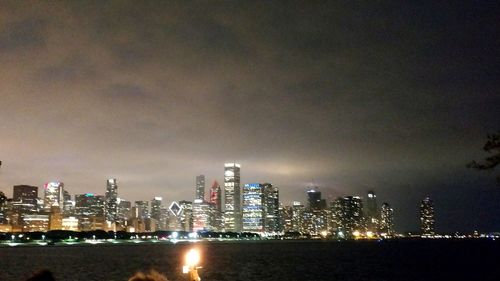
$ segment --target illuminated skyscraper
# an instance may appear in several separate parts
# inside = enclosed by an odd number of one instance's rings
[[[64,185],[62,182],[49,182],[44,185],[44,209],[48,211],[50,211],[51,207],[53,206],[57,206],[61,208],[63,207],[64,201],[63,191]]]
[[[367,229],[374,232],[378,230],[379,215],[376,198],[376,194],[372,191],[368,191],[366,202],[365,214],[366,218],[366,223]]]
[[[210,190],[210,203],[214,205],[215,209],[220,212],[222,211],[222,208],[221,203],[222,205],[221,198],[221,190],[220,186],[217,181],[214,181],[214,182]]]
[[[162,197],[154,197],[153,201],[152,199],[151,202],[151,218],[152,218],[158,221],[160,220],[161,215]]]
[[[280,228],[279,203],[279,193],[278,188],[269,183],[259,184],[261,183],[255,183],[251,184],[245,184],[243,190],[243,231],[267,232],[269,233],[278,232]]]
[[[339,211],[341,213],[340,217],[341,223],[341,230],[346,237],[350,237],[356,232],[364,232],[365,228],[363,212],[363,206],[362,199],[357,196],[349,196],[342,198],[335,204],[340,204],[334,208],[338,215]],[[337,208],[342,208],[338,211]]]
[[[421,202],[420,209],[421,231],[422,235],[427,236],[431,236],[435,234],[435,230],[434,205],[432,200],[428,197],[427,197]]]
[[[105,223],[104,211],[105,207],[105,197],[101,195],[96,195],[89,193],[85,193],[87,194],[75,195],[75,213],[77,217],[79,222],[77,227],[82,231],[87,231],[99,229],[104,229]]]
[[[384,233],[387,235],[393,235],[394,233],[394,216],[394,211],[393,210],[388,203],[383,203],[381,207],[380,218],[380,222],[379,227],[380,233]]]
[[[125,223],[131,216],[131,211],[132,207],[131,202],[120,198],[117,198],[118,208],[117,214],[118,212],[118,221],[123,225],[125,225]]]
[[[101,195],[95,195],[91,193],[85,193],[87,194],[75,195],[75,212],[78,218],[87,217],[97,217],[104,218],[105,198]]]
[[[300,203],[302,202],[294,201],[292,206],[293,216],[292,214],[292,219],[293,231],[300,232],[302,233],[305,232],[304,219],[305,206]]]
[[[205,200],[205,177],[204,175],[200,175],[196,177],[196,190],[195,199],[198,199]]]
[[[185,200],[180,200],[182,201],[177,202],[181,209],[179,217],[180,219],[180,223],[182,230],[190,232],[193,230],[193,202]]]
[[[241,231],[242,227],[241,219],[241,208],[240,189],[241,191],[240,182],[240,164],[234,163],[225,163],[224,182],[225,194],[224,198],[225,202],[225,214],[224,218],[225,222],[224,226],[226,231]]]
[[[264,230],[269,233],[278,232],[281,230],[279,208],[279,191],[278,187],[273,185],[269,183],[264,183],[264,203],[265,209],[264,226]]]
[[[136,217],[143,220],[150,217],[148,201],[135,201],[135,205],[136,211],[137,212]]]
[[[264,232],[264,219],[265,215],[264,204],[264,185],[257,183],[251,184],[245,184],[243,188],[243,210],[242,212],[243,216],[242,220],[243,224],[243,231],[260,232]]]
[[[106,203],[105,206],[105,215],[106,221],[111,222],[113,223],[117,221],[118,217],[117,216],[117,188],[118,188],[117,184],[116,179],[108,179],[107,182],[107,186],[105,196]]]
[[[37,201],[38,195],[38,187],[34,186],[24,185],[17,185],[13,187],[13,191],[12,210],[17,213],[21,216],[30,213],[34,213],[38,211]]]
[[[210,230],[211,230],[210,219],[211,212],[209,203],[200,199],[195,199],[192,205],[193,227],[193,231]]]
[[[222,211],[221,188],[217,181],[214,181],[214,182],[210,189],[210,201],[209,201],[211,209],[212,214],[211,215],[211,220],[210,224],[212,228],[212,230],[217,231],[222,231],[224,222],[223,223]]]

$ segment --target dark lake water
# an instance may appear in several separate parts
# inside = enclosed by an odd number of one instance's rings
[[[186,276],[181,273],[183,253],[192,247],[197,247],[202,251],[203,259],[200,275],[203,280],[327,280],[351,281],[356,280],[454,280],[500,280],[500,241],[482,240],[457,241],[451,240],[427,240],[423,241],[401,241],[379,242],[370,241],[340,242],[316,241],[273,241],[251,242],[212,242],[165,244],[164,243],[79,245],[40,247],[0,247],[0,281],[23,280],[39,269],[47,268],[54,272],[57,280],[117,280],[124,281],[138,270],[155,269],[163,273],[171,280],[186,280]]]

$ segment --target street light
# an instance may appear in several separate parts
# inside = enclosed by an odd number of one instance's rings
[[[201,281],[201,279],[198,274],[197,269],[202,267],[197,266],[201,260],[199,252],[195,249],[190,249],[187,253],[185,257],[185,264],[183,267],[183,273],[185,274],[189,274],[189,280],[192,281]]]

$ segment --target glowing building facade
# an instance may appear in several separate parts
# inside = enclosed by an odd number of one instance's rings
[[[433,201],[428,197],[427,197],[421,202],[420,207],[420,214],[421,228],[421,232],[423,236],[430,236],[435,235],[435,227],[434,206]]]
[[[388,203],[383,203],[381,207],[380,216],[379,231],[380,233],[385,235],[390,236],[394,234],[394,212],[393,210]]]
[[[107,184],[105,196],[105,215],[106,221],[114,223],[118,220],[118,215],[117,217],[118,212],[117,193],[118,186],[117,185],[116,179],[107,179]]]
[[[207,202],[203,200],[199,199],[195,199],[192,205],[193,227],[193,231],[211,230],[211,211],[210,204]]]
[[[205,200],[205,177],[204,175],[200,175],[196,177],[196,186],[195,199],[198,199]]]
[[[241,202],[240,195],[241,197],[240,176],[240,164],[234,163],[225,163],[224,180],[224,194],[225,192],[224,201],[225,212],[224,217],[224,227],[226,231],[241,231],[242,227],[241,206]]]
[[[264,232],[264,219],[265,215],[264,204],[264,186],[259,183],[255,183],[251,184],[245,184],[243,188],[243,231],[256,232]]]
[[[243,190],[243,231],[265,232],[269,233],[278,232],[280,228],[279,201],[279,193],[278,188],[269,183],[254,183],[250,184],[245,184]]]
[[[49,182],[44,185],[44,209],[48,211],[50,211],[51,207],[53,206],[57,206],[61,208],[63,207],[64,203],[64,199],[63,192],[64,184],[61,182]]]
[[[379,221],[379,215],[376,197],[376,195],[374,191],[369,191],[367,195],[365,212],[366,222],[366,226],[369,231],[377,232]]]

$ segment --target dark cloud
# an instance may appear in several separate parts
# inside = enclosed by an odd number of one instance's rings
[[[120,183],[120,197],[143,201],[159,194],[169,200],[189,199],[193,196],[194,177],[201,172],[221,183],[224,160],[242,162],[242,182],[269,181],[279,185],[283,202],[305,201],[305,190],[312,184],[319,185],[328,200],[343,195],[362,194],[373,188],[382,200],[394,204],[399,230],[417,229],[417,203],[426,195],[435,196],[439,216],[451,218],[439,226],[443,231],[500,228],[500,222],[480,210],[480,205],[491,206],[487,193],[494,199],[498,195],[488,179],[464,168],[470,160],[478,158],[485,135],[498,129],[500,96],[498,92],[498,7],[491,3],[429,3],[413,4],[397,2],[339,3],[320,1],[300,1],[193,3],[152,1],[76,1],[72,2],[5,2],[0,5],[0,119],[1,156],[4,163],[0,178],[0,189],[9,190],[11,185],[23,183],[39,185],[50,180],[63,180],[71,193],[103,193],[106,177],[117,177]]]

